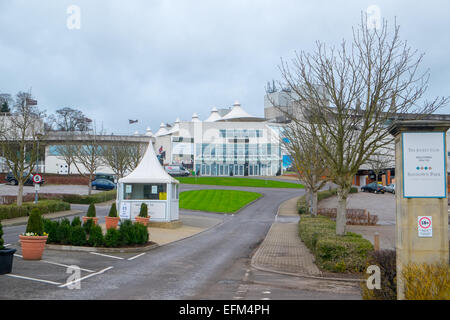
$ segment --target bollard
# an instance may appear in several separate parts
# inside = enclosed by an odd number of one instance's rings
[[[379,234],[378,232],[375,232],[374,237],[374,249],[375,251],[379,251],[380,249]]]

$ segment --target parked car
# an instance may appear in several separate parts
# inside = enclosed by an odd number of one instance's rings
[[[105,179],[97,179],[93,181],[92,182],[92,189],[97,190],[112,190],[116,188],[116,184],[113,182],[109,180]]]
[[[14,176],[12,172],[9,172],[5,178],[5,179],[9,184],[14,185],[18,185],[18,181],[17,180]],[[34,185],[33,178],[34,174],[31,174],[27,180],[25,181],[24,185]],[[43,185],[45,181],[43,177],[42,176],[42,181],[38,184]],[[25,172],[24,174],[24,178],[26,176]]]
[[[371,182],[373,183],[369,183],[369,184],[362,187],[361,186],[361,191],[364,192],[382,193],[383,195],[385,192],[385,191],[384,187],[376,182]]]
[[[105,179],[110,181],[114,183],[116,183],[116,177],[112,174],[100,173],[96,173],[95,176],[95,180],[100,179]]]
[[[389,193],[395,194],[395,184],[390,184],[384,187],[384,188],[386,192],[391,192]]]
[[[180,165],[169,165],[164,167],[167,173],[172,176],[189,176],[190,174],[190,173],[187,169]]]

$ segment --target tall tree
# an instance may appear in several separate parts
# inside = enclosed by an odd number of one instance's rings
[[[306,131],[295,122],[291,122],[285,126],[283,133],[282,144],[287,153],[290,157],[296,169],[300,181],[304,184],[310,200],[309,202],[310,212],[313,215],[317,215],[318,201],[318,191],[327,183],[327,170],[326,163],[322,156],[314,136],[307,131]]]
[[[349,46],[344,39],[339,48],[329,47],[318,41],[315,50],[311,53],[303,52],[297,53],[291,63],[281,61],[280,69],[284,88],[288,87],[292,92],[296,111],[291,120],[311,133],[315,139],[329,171],[329,177],[337,185],[338,205],[336,224],[336,234],[343,235],[346,231],[346,218],[347,198],[351,188],[353,179],[359,168],[379,149],[392,143],[392,138],[386,130],[387,125],[398,117],[408,113],[409,118],[421,118],[448,103],[449,98],[438,97],[430,101],[422,101],[427,88],[429,71],[419,71],[423,56],[410,48],[405,41],[400,39],[399,26],[395,24],[393,29],[388,28],[388,24],[384,20],[380,29],[371,29],[367,22],[367,16],[362,15],[361,26],[353,29],[353,39]]]
[[[82,111],[66,107],[57,110],[55,114],[49,117],[49,123],[55,126],[56,131],[67,131],[71,132],[76,131],[87,131],[91,130],[91,126],[92,120],[88,118],[84,115]]]
[[[16,100],[12,114],[4,119],[5,130],[2,135],[2,147],[3,155],[7,164],[18,183],[17,205],[21,207],[23,200],[23,188],[25,181],[29,178],[37,164],[39,154],[40,143],[45,137],[45,133],[43,123],[44,113],[39,109],[29,93],[21,92],[17,94]]]
[[[111,168],[118,179],[122,178],[131,167],[133,162],[133,148],[134,146],[127,143],[117,141],[105,145],[103,148],[103,156],[104,164]]]

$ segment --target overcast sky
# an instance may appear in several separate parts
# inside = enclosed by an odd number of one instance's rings
[[[15,93],[31,89],[41,108],[49,114],[62,107],[71,107],[81,110],[109,132],[130,134],[137,130],[142,133],[149,125],[155,133],[161,122],[174,122],[177,116],[182,120],[189,120],[196,111],[202,120],[208,117],[212,107],[229,107],[238,99],[246,111],[257,116],[264,116],[263,101],[267,81],[280,78],[278,67],[281,58],[291,59],[295,51],[311,51],[317,39],[332,45],[338,43],[342,38],[351,39],[351,28],[359,23],[361,13],[373,4],[380,8],[382,17],[393,23],[395,16],[401,28],[401,36],[412,47],[426,54],[422,66],[430,68],[429,97],[450,96],[450,1],[364,1],[358,0],[352,1],[216,0],[166,0],[162,1],[142,0],[117,1],[113,0],[0,0],[0,93]],[[72,16],[66,12],[72,4],[80,8],[81,29],[68,29],[67,20]],[[140,123],[129,126],[127,119],[138,119]],[[449,105],[438,113],[450,113]]]

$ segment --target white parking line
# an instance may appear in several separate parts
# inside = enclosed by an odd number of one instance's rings
[[[11,245],[12,244],[5,244],[4,247],[7,247]]]
[[[72,266],[67,265],[54,262],[51,261],[41,260],[41,262],[55,265],[68,268]],[[95,272],[92,270],[81,268],[79,268],[80,270],[85,271],[91,273]]]
[[[47,280],[38,279],[29,277],[22,276],[11,274],[6,274],[7,276],[16,278],[28,280],[40,282],[56,285],[61,285],[61,283],[51,281]]]
[[[91,277],[97,275],[101,274],[113,268],[114,267],[110,266],[98,272],[90,274],[86,276],[75,280],[58,286],[61,288],[68,286],[86,279]]]
[[[139,254],[135,256],[128,259],[128,261],[134,260],[135,259],[141,256],[145,255],[145,253],[140,253],[142,254]]]
[[[21,258],[23,258],[23,256],[18,254],[15,254],[13,255]]]
[[[106,257],[118,259],[122,260],[125,259],[121,257],[108,255],[95,252],[89,252],[92,254]]]

